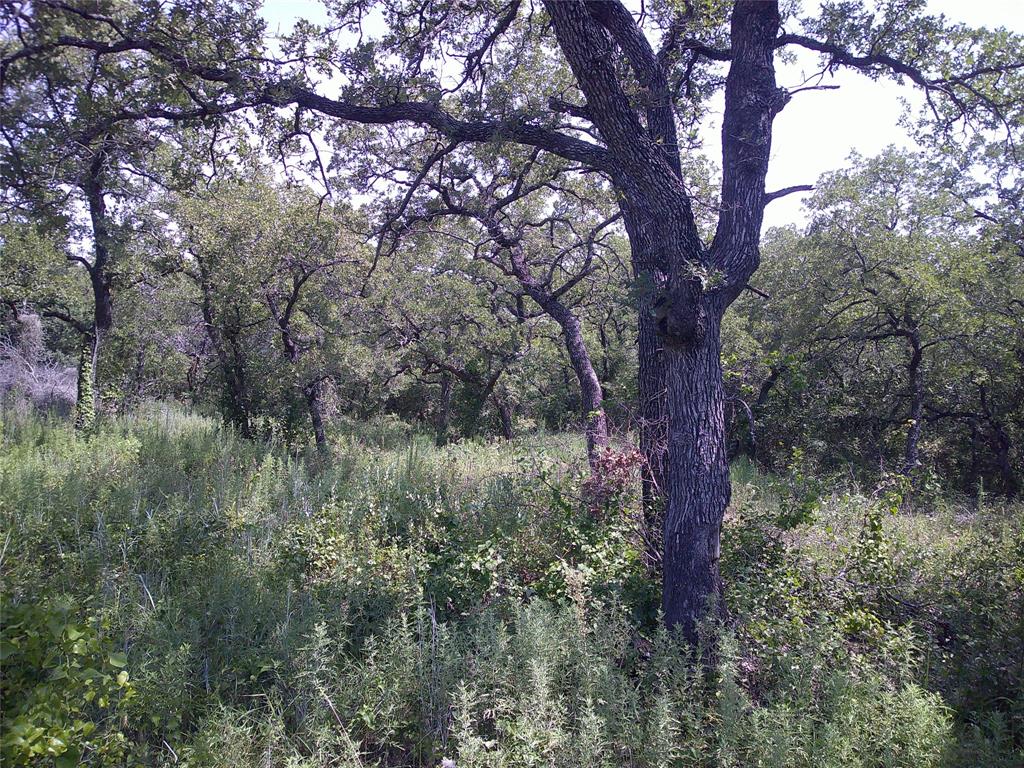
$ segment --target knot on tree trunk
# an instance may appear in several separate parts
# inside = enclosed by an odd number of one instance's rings
[[[707,331],[707,315],[701,299],[703,291],[699,285],[689,285],[682,290],[671,292],[658,298],[653,306],[658,334],[665,348],[679,350],[698,344],[705,338]]]

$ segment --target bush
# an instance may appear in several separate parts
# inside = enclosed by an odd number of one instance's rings
[[[120,728],[120,717],[131,694],[125,654],[116,651],[94,619],[76,615],[67,604],[35,605],[8,605],[5,598],[0,635],[0,661],[3,667],[0,690],[3,706],[0,724],[0,752],[6,765],[37,765],[51,762],[59,768],[76,766],[82,761],[94,765],[116,765],[122,758],[128,740]]]

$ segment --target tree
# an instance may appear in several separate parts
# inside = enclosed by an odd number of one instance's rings
[[[570,302],[579,301],[577,287],[600,269],[617,214],[601,218],[601,197],[608,197],[564,166],[547,167],[536,150],[524,156],[491,162],[464,154],[437,164],[437,171],[418,185],[431,195],[422,201],[411,199],[415,211],[405,216],[405,226],[412,228],[434,225],[444,218],[458,218],[470,230],[459,238],[473,246],[469,259],[488,265],[517,286],[515,313],[523,320],[528,319],[521,298],[527,295],[560,329],[566,354],[578,383],[589,464],[595,469],[600,455],[608,447],[609,435],[601,384],[584,336],[584,329]]]
[[[827,468],[853,468],[871,478],[880,471],[898,471],[917,480],[928,474],[972,491],[983,477],[987,487],[1014,489],[1014,424],[1020,401],[1003,385],[1017,380],[1020,365],[1014,362],[1021,337],[1012,307],[1021,285],[1016,259],[989,239],[972,210],[944,185],[944,175],[922,156],[890,149],[874,159],[853,157],[850,168],[823,176],[807,206],[812,220],[803,235],[791,229],[771,232],[765,244],[765,263],[754,282],[758,291],[739,303],[731,331],[729,367],[738,395],[751,401],[749,417],[767,439],[760,458],[771,462],[775,445],[799,447]]]
[[[903,415],[906,433],[900,471],[910,476],[921,465],[920,444],[926,406],[928,356],[941,355],[944,347],[977,333],[976,318],[970,314],[964,292],[977,268],[965,229],[966,212],[940,190],[932,188],[928,176],[915,171],[922,159],[892,151],[870,161],[856,161],[851,171],[836,174],[822,182],[810,206],[815,215],[810,230],[810,246],[840,270],[832,275],[822,266],[826,291],[823,309],[830,322],[821,329],[822,341],[844,343],[894,342],[906,346],[905,377],[907,411]]]
[[[258,178],[237,180],[224,178],[204,196],[177,200],[174,209],[181,269],[197,286],[204,327],[218,359],[224,383],[224,408],[229,420],[247,435],[252,433],[259,400],[270,397],[269,377],[285,383],[284,402],[293,394],[303,403],[319,451],[328,450],[322,388],[336,375],[325,349],[334,328],[334,307],[350,288],[343,269],[361,263],[361,252],[345,228],[343,209],[326,205],[298,189],[277,186]],[[265,332],[269,330],[277,342],[285,376],[267,353]]]
[[[503,291],[503,286],[474,270],[463,247],[466,241],[453,230],[443,238],[434,233],[410,233],[386,255],[389,265],[374,281],[364,302],[368,307],[368,325],[376,331],[372,345],[391,351],[393,378],[405,376],[435,391],[433,420],[437,444],[447,443],[452,434],[460,386],[465,413],[463,435],[476,434],[485,405],[496,397],[500,385],[528,351],[534,339],[534,325],[515,314],[515,297]],[[424,407],[422,390],[408,393]]]

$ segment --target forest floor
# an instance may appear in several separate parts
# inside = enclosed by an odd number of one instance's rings
[[[0,524],[2,596],[2,757],[5,765],[384,766],[647,766],[1021,766],[1024,753],[1024,507],[991,499],[961,503],[928,489],[907,503],[891,486],[864,488],[849,480],[818,480],[810,473],[773,477],[738,463],[722,545],[727,624],[707,629],[704,650],[690,651],[657,624],[657,592],[637,529],[634,482],[596,489],[585,481],[577,435],[528,436],[510,443],[467,442],[440,447],[390,421],[349,427],[335,442],[330,461],[269,443],[243,441],[211,419],[153,405],[135,417],[103,420],[90,436],[13,410],[0,414]]]

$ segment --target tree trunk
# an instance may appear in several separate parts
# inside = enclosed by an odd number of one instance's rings
[[[492,398],[498,412],[500,420],[503,439],[510,441],[515,437],[513,417],[511,405],[506,398],[495,395]]]
[[[267,304],[278,327],[286,360],[293,368],[297,368],[301,360],[303,352],[293,335],[290,323],[293,311],[299,297],[299,290],[305,281],[293,281],[293,289],[283,312],[279,310],[278,305],[272,296],[267,295]],[[321,454],[329,453],[323,414],[321,391],[322,381],[316,381],[302,386],[302,392],[307,404],[307,408],[311,421],[316,447]]]
[[[451,405],[453,389],[453,376],[447,371],[443,371],[441,381],[441,388],[436,426],[435,442],[437,446],[444,446],[449,440]]]
[[[324,422],[321,395],[321,381],[305,386],[304,392],[311,420],[316,447],[321,454],[328,454],[328,446]]]
[[[666,484],[667,452],[665,401],[665,375],[662,345],[657,330],[654,303],[663,295],[667,285],[667,273],[664,265],[657,257],[651,234],[638,215],[633,214],[627,203],[620,204],[630,242],[634,277],[641,286],[637,309],[638,327],[638,427],[639,447],[644,460],[642,479],[642,495],[645,525],[652,531],[661,529],[663,521],[663,496]]]
[[[1010,497],[1016,497],[1020,491],[1020,482],[1014,469],[1011,459],[1012,444],[1008,435],[1000,424],[994,424],[991,439],[995,457],[996,465],[999,470],[1003,483],[1003,492]]]
[[[920,466],[919,443],[923,421],[923,412],[925,392],[922,365],[923,352],[918,332],[912,331],[908,338],[911,347],[912,353],[908,368],[908,372],[911,402],[908,420],[908,429],[906,438],[903,474],[909,476]]]
[[[470,436],[475,437],[479,431],[482,413],[488,399],[490,399],[505,369],[503,365],[480,385],[480,378],[464,373],[459,378],[480,388],[476,393],[470,429]]]
[[[247,381],[245,356],[242,349],[237,329],[232,329],[224,335],[231,350],[224,350],[222,359],[225,367],[225,379],[230,421],[239,429],[242,436],[248,439],[253,437],[252,410],[250,403]]]
[[[607,146],[614,165],[612,178],[620,199],[634,257],[652,276],[648,299],[657,310],[655,329],[660,338],[663,358],[668,440],[665,517],[663,603],[666,623],[694,639],[701,614],[719,595],[719,535],[730,492],[724,421],[724,391],[720,358],[720,323],[725,310],[740,293],[760,262],[759,243],[764,207],[769,198],[764,186],[771,149],[772,122],[790,96],[775,83],[774,58],[781,19],[777,1],[737,0],[732,7],[722,135],[722,179],[720,217],[710,248],[702,242],[682,175],[669,87],[664,66],[626,8],[618,3],[576,3],[545,0],[556,38],[586,99],[587,110]],[[651,338],[650,307],[640,304],[641,368],[651,379],[642,385],[642,398],[657,388],[656,361],[657,338]],[[646,120],[641,122],[609,53],[617,47],[644,88]],[[661,294],[660,274],[668,274],[666,290]]]
[[[592,469],[596,468],[598,457],[607,448],[609,441],[606,417],[603,406],[603,392],[583,336],[581,324],[573,312],[552,293],[537,282],[531,273],[521,247],[521,243],[511,243],[511,262],[513,272],[531,298],[560,326],[567,353],[579,385],[581,394],[582,416],[584,420],[588,461]]]
[[[577,318],[566,310],[555,318],[562,330],[567,352],[580,387],[588,460],[592,468],[596,467],[600,453],[607,448],[609,441],[606,417],[603,406],[603,393],[583,338],[581,326]]]
[[[667,501],[664,529],[663,579],[663,611],[667,625],[680,627],[688,639],[695,642],[699,618],[720,593],[719,556],[722,519],[731,496],[728,462],[726,452],[724,412],[725,396],[720,359],[719,314],[708,311],[708,329],[702,341],[687,348],[667,352],[668,453],[672,458],[672,471],[668,474]]]
[[[207,336],[216,353],[221,366],[224,379],[224,388],[222,392],[222,412],[227,422],[238,428],[243,437],[252,438],[252,429],[246,383],[244,359],[237,337],[237,330],[219,326],[215,315],[211,285],[205,264],[199,259],[199,277],[198,281],[202,296],[201,309]]]
[[[94,416],[99,385],[98,365],[101,346],[107,333],[113,327],[113,314],[109,262],[113,243],[107,213],[104,184],[105,163],[107,158],[106,148],[104,144],[96,152],[87,172],[83,186],[87,201],[93,237],[93,258],[91,264],[86,264],[93,296],[93,325],[91,337],[90,363],[88,367],[89,380],[87,389],[92,402],[88,404],[90,419]],[[83,371],[80,364],[80,379]],[[82,389],[80,385],[79,390],[81,397]]]
[[[747,411],[747,417],[749,421],[749,437],[746,447],[746,454],[752,462],[758,461],[758,448],[756,440],[756,426],[766,407],[771,393],[786,368],[784,364],[770,367],[768,376],[760,385],[757,398]]]
[[[980,401],[984,415],[990,429],[989,441],[994,453],[996,464],[1002,478],[1005,492],[1007,496],[1014,497],[1020,492],[1020,482],[1011,460],[1012,442],[1001,421],[996,416],[990,404],[986,388],[979,385]]]

